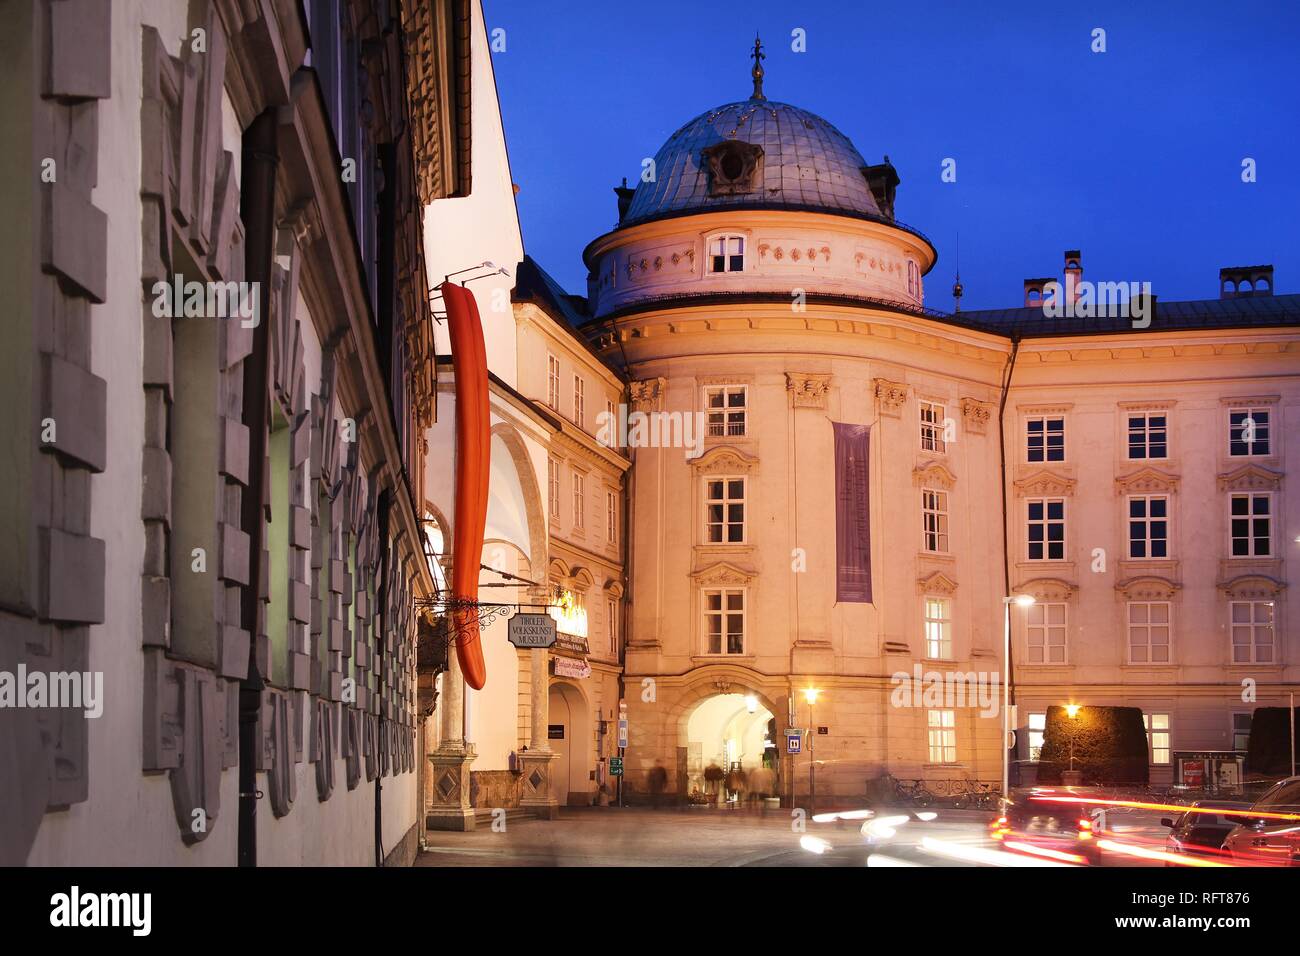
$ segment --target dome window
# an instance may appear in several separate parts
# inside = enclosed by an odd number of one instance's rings
[[[737,236],[720,236],[710,241],[710,273],[742,272],[744,267],[744,238]]]
[[[763,159],[763,147],[737,140],[728,140],[706,148],[701,152],[710,176],[710,196],[742,195],[755,191],[761,178]]]

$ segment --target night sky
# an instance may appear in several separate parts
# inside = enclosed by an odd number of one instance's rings
[[[1025,277],[1060,276],[1063,250],[1081,248],[1085,280],[1150,282],[1162,301],[1217,297],[1219,267],[1272,263],[1279,293],[1300,292],[1300,4],[1195,0],[1189,3],[914,3],[669,0],[617,3],[594,0],[484,0],[488,29],[504,28],[506,51],[492,54],[527,251],[571,292],[586,294],[581,248],[617,222],[615,187],[625,175],[632,184],[667,137],[700,112],[750,95],[749,55],[756,29],[765,41],[766,96],[819,113],[851,139],[869,164],[888,154],[901,178],[895,214],[934,242],[940,259],[927,278],[927,306],[949,311],[958,232],[965,309],[1018,307]],[[944,159],[956,159],[956,183],[940,181]],[[1257,182],[1242,183],[1242,162],[1255,159]],[[791,51],[793,29],[805,30],[807,52]],[[1094,28],[1105,29],[1106,53],[1092,53]]]

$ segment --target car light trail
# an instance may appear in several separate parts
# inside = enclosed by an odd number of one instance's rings
[[[823,854],[832,849],[832,845],[827,841],[817,837],[808,835],[805,835],[800,838],[799,844],[802,849],[817,854]]]
[[[1086,859],[1082,856],[1018,841],[1005,841],[1003,845],[1010,850],[1060,861],[1066,863],[1081,865],[1087,863]]]
[[[1176,804],[1169,804],[1087,797],[1063,796],[1050,796],[1043,794],[1033,794],[1028,799],[1034,802],[1085,804],[1089,806],[1119,807],[1135,809],[1166,811],[1177,813],[1205,813],[1254,819],[1272,819],[1284,821],[1300,821],[1300,814],[1290,813],[1274,813],[1265,811],[1183,806]]]
[[[871,854],[867,860],[867,867],[891,868],[900,867],[920,868],[921,864],[904,860],[891,856],[879,854]]]
[[[1070,864],[1044,859],[1036,858],[994,850],[971,847],[927,837],[921,841],[921,848],[940,856],[986,865],[1016,867],[1064,867]]]
[[[1162,861],[1168,864],[1182,866],[1223,868],[1231,865],[1211,860],[1169,853],[1164,851],[1119,842],[1107,839],[1097,840],[1097,846],[1107,851],[1150,860]]]

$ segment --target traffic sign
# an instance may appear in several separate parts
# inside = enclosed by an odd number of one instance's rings
[[[628,721],[625,717],[618,720],[617,735],[617,745],[620,749],[624,749],[628,747]]]
[[[609,757],[609,774],[612,776],[619,776],[623,775],[623,758],[619,757]]]
[[[556,621],[547,614],[517,613],[508,620],[508,641],[518,648],[548,648],[555,644],[557,639]]]
[[[786,730],[787,754],[797,754],[801,752],[802,748],[803,731],[799,729],[791,728]]]

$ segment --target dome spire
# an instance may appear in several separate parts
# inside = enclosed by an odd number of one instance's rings
[[[754,48],[751,54],[754,64],[751,73],[753,81],[753,93],[751,98],[755,100],[766,100],[762,87],[765,72],[760,62],[767,57],[762,51],[761,40],[756,32]]]

